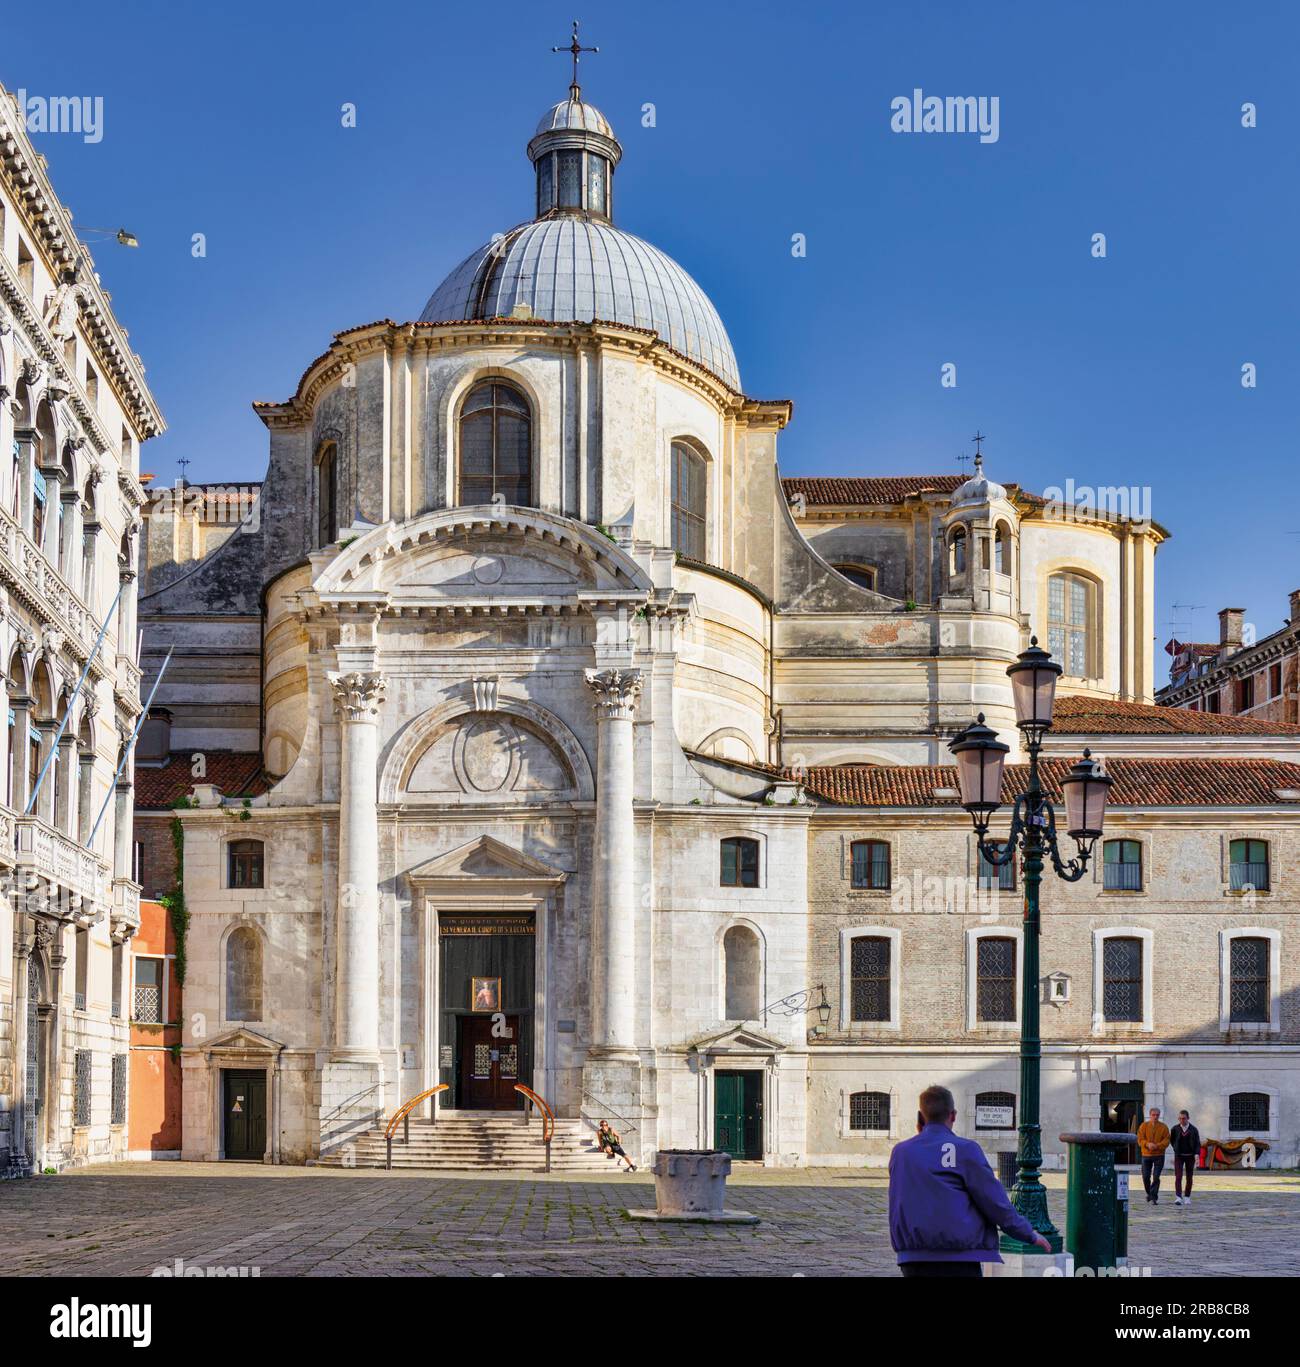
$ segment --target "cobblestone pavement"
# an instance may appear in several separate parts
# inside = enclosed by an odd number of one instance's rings
[[[653,1206],[653,1180],[647,1176],[443,1175],[164,1162],[91,1167],[52,1177],[0,1184],[0,1275],[142,1275],[173,1264],[258,1269],[261,1276],[451,1275],[506,1276],[627,1275],[789,1276],[898,1275],[888,1244],[884,1171],[736,1169],[729,1184],[729,1206],[760,1215],[758,1226],[659,1225],[625,1218],[627,1206]],[[1154,1275],[1294,1275],[1300,1259],[1300,1174],[1260,1173],[1248,1176],[1198,1176],[1194,1205],[1188,1211],[1172,1205],[1172,1190],[1155,1210],[1145,1204],[1135,1175],[1130,1244],[1131,1259]],[[1064,1221],[1064,1175],[1047,1174],[1053,1217]]]

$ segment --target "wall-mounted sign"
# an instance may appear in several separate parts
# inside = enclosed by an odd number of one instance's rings
[[[975,1111],[975,1123],[977,1129],[1010,1129],[1015,1127],[1014,1108],[1009,1106],[976,1106]]]
[[[440,1068],[449,1069],[453,1067],[453,1047],[450,1045],[441,1045],[439,1051],[439,1064]]]
[[[558,1020],[556,1027],[558,1033],[576,1033],[576,1021],[572,1020]]]

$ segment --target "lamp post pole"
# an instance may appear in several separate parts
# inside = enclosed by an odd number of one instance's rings
[[[1049,857],[1055,872],[1066,883],[1082,879],[1103,828],[1107,792],[1112,781],[1088,750],[1060,781],[1065,807],[1067,834],[1076,841],[1077,855],[1065,862],[1060,855],[1054,806],[1043,794],[1040,772],[1042,738],[1051,727],[1055,685],[1062,668],[1031,638],[1030,647],[1008,668],[1017,718],[1030,760],[1026,790],[1014,802],[1010,831],[1005,842],[989,838],[989,820],[1001,804],[1002,773],[1009,747],[984,722],[983,713],[949,744],[956,759],[962,806],[971,814],[980,852],[987,863],[997,868],[1021,856],[1024,894],[1020,1031],[1020,1073],[1017,1178],[1010,1197],[1015,1207],[1047,1242],[1052,1253],[1061,1252],[1062,1236],[1051,1222],[1040,1174],[1042,1155],[1040,1116],[1040,898],[1044,864]],[[1034,1253],[1043,1250],[1004,1235],[1000,1243],[1005,1252]]]
[[[1040,969],[1040,894],[1044,856],[1044,842],[1041,816],[1035,820],[1042,798],[1038,766],[1040,743],[1035,740],[1029,744],[1029,785],[1024,799],[1030,815],[1022,842],[1022,861],[1024,892],[1019,1074],[1020,1108],[1017,1155],[1017,1178],[1011,1195],[1014,1206],[1049,1243],[1053,1254],[1061,1251],[1063,1238],[1050,1219],[1045,1190],[1040,1179],[1042,1156],[1040,1116],[1040,1070],[1041,1056],[1039,983]],[[1027,1252],[1032,1247],[1003,1234],[1000,1242],[1007,1251]]]

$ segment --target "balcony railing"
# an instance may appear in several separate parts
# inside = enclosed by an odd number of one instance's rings
[[[1230,865],[1230,888],[1234,891],[1240,891],[1248,887],[1258,891],[1267,891],[1269,887],[1269,866],[1266,862],[1235,862]]]
[[[107,905],[109,899],[109,868],[92,852],[64,833],[55,829],[35,816],[14,816],[16,864],[19,874],[37,875],[61,891],[80,895],[81,899]]]
[[[113,881],[113,908],[111,916],[113,934],[135,934],[140,928],[140,906],[141,886],[132,880],[124,878],[118,878]]]
[[[1103,885],[1105,890],[1140,891],[1142,886],[1142,872],[1141,865],[1136,863],[1106,863],[1104,867]]]
[[[0,508],[0,565],[9,570],[20,587],[19,596],[29,595],[36,600],[39,615],[46,619],[45,624],[54,626],[79,641],[83,657],[93,647],[99,628],[88,607],[30,539],[7,510]]]

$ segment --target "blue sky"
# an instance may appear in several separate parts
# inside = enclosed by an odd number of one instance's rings
[[[1300,114],[1293,93],[1300,10],[1288,3],[1149,3],[679,4],[586,4],[578,17],[601,55],[583,60],[584,93],[608,114],[626,148],[615,201],[619,225],[666,249],[698,278],[727,322],[749,395],[793,398],[796,416],[781,445],[784,474],[951,472],[978,427],[993,476],[1027,485],[1149,485],[1152,515],[1175,533],[1157,557],[1157,638],[1217,639],[1216,609],[1241,605],[1261,635],[1279,626],[1300,571],[1296,522]],[[284,398],[337,330],[378,318],[414,319],[437,283],[476,243],[530,215],[531,173],[523,149],[542,110],[565,93],[569,64],[548,49],[567,40],[573,2],[375,7],[336,3],[74,3],[7,20],[0,81],[33,94],[104,96],[104,139],[90,146],[71,135],[36,135],[76,222],[134,230],[142,249],[97,246],[96,259],[169,423],[169,434],[144,448],[142,467],[169,481],[186,455],[191,479],[258,478],[267,443],[250,401]],[[999,97],[999,140],[891,132],[890,100],[920,87],[925,93]],[[344,101],[357,104],[357,128],[340,126]],[[1240,126],[1245,101],[1258,106],[1258,127]],[[1243,364],[1258,367],[1257,388],[1241,387]],[[190,255],[195,232],[207,235],[207,258]],[[1092,234],[1106,233],[1106,259],[1092,256]],[[940,386],[943,364],[956,364],[956,388]],[[806,235],[806,257],[791,256],[793,233]],[[655,103],[656,127],[642,127],[643,103]]]

